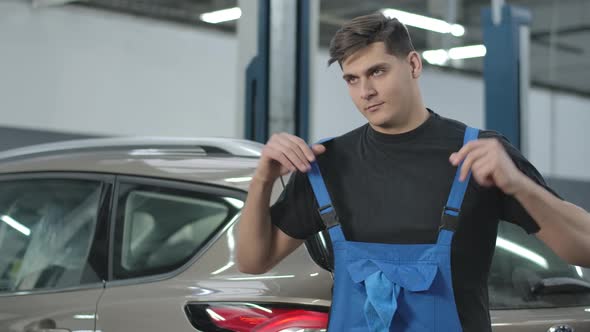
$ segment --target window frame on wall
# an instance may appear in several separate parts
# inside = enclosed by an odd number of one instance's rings
[[[76,285],[53,286],[41,288],[21,289],[16,289],[0,292],[0,297],[5,296],[23,295],[45,293],[62,292],[65,290],[82,290],[103,288],[107,275],[107,260],[109,212],[110,208],[115,177],[110,175],[91,173],[63,172],[35,172],[31,173],[5,174],[0,175],[0,184],[16,181],[30,182],[31,181],[51,181],[55,180],[74,181],[88,181],[96,183],[96,188],[100,190],[96,204],[97,209],[95,215],[94,232],[89,244],[89,252],[85,260],[80,278],[80,282]],[[84,281],[85,273],[89,268],[93,270],[96,276],[91,280]]]
[[[234,206],[223,198],[230,198],[245,202],[246,193],[240,190],[199,183],[185,182],[176,180],[130,176],[117,176],[115,188],[114,203],[111,213],[111,222],[109,254],[108,279],[110,285],[131,284],[173,277],[181,273],[193,264],[208,247],[232,225],[238,220],[242,209]],[[150,188],[155,193],[165,195],[206,200],[210,199],[217,203],[225,204],[228,208],[228,213],[223,220],[205,237],[201,243],[196,244],[191,253],[175,264],[141,271],[126,271],[121,265],[125,219],[125,213],[124,206],[129,192],[138,191],[150,191]]]

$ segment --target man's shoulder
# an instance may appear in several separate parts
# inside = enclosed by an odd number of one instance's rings
[[[350,147],[350,144],[357,142],[366,131],[367,123],[361,126],[343,134],[333,137],[324,138],[319,141],[323,141],[322,145],[325,145],[327,149],[338,149],[344,147]]]
[[[505,139],[501,134],[495,131],[491,130],[484,130],[479,128],[475,126],[469,125],[461,121],[452,118],[448,118],[435,113],[432,114],[435,118],[435,122],[434,131],[436,131],[436,134],[445,137],[453,137],[460,140],[462,142],[467,127],[471,127],[475,128],[479,130],[478,138],[492,138]]]
[[[357,154],[358,144],[362,138],[366,131],[368,124],[365,124],[341,135],[330,138],[322,143],[327,150],[317,158],[321,165],[335,166],[344,159],[349,160],[354,159]]]
[[[457,133],[462,135],[467,127],[468,125],[458,120],[446,117],[433,112],[432,116],[434,117],[435,127],[440,130],[446,132],[453,133]]]

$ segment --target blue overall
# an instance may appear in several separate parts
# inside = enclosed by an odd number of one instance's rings
[[[331,237],[334,257],[334,289],[328,331],[333,332],[351,331],[400,332],[419,332],[423,331],[458,332],[462,330],[457,311],[453,291],[451,269],[451,244],[469,178],[462,182],[459,181],[460,167],[458,167],[447,203],[443,209],[437,242],[433,244],[390,244],[346,241],[317,163],[313,163],[308,177],[319,207],[319,211]],[[479,130],[472,128],[466,128],[464,143],[477,139]]]

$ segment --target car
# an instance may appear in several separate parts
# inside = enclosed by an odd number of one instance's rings
[[[330,306],[332,281],[330,243],[326,232],[317,233],[266,274],[256,275],[240,274],[235,263],[235,244],[240,216],[247,194],[248,187],[263,146],[252,141],[224,138],[181,138],[124,137],[91,139],[45,144],[0,152],[0,309],[0,331],[103,331],[228,331],[301,332],[326,331]],[[590,271],[564,263],[538,240],[510,224],[501,223],[489,281],[489,295],[493,331],[590,331]],[[275,201],[283,190],[286,177],[275,183],[272,196]]]

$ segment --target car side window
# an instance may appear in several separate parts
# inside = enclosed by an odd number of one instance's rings
[[[182,266],[228,222],[235,216],[243,204],[240,200],[204,192],[178,189],[157,185],[129,184],[120,184],[116,226],[113,269],[115,279],[122,279],[147,276],[170,272]]]
[[[590,305],[590,270],[570,265],[561,259],[550,249],[534,236],[526,234],[522,229],[515,225],[503,221],[499,225],[497,241],[488,282],[490,309],[528,309]]]
[[[0,182],[0,276],[0,292],[6,292],[73,287],[85,284],[100,282],[101,278],[96,274],[89,263],[89,255],[96,229],[98,214],[103,187],[100,181],[72,179],[26,179]]]

